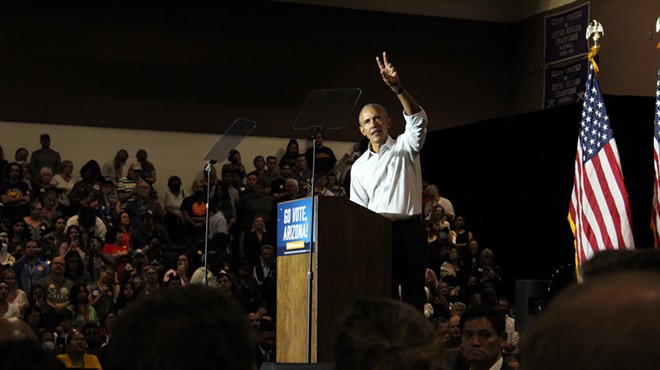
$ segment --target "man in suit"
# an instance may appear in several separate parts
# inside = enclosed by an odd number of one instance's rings
[[[276,342],[276,330],[275,325],[271,320],[261,319],[259,326],[256,332],[257,343],[254,351],[255,363],[257,364],[257,368],[261,368],[262,362],[276,362],[276,356],[275,346]]]
[[[465,357],[470,364],[470,370],[487,370],[491,369],[502,370],[508,370],[513,369],[505,363],[502,354],[502,347],[506,344],[507,336],[505,326],[505,318],[504,314],[498,311],[493,306],[479,305],[469,307],[461,317],[460,325],[462,334],[461,345],[462,351]]]

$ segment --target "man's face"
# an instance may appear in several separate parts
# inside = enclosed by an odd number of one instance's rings
[[[51,146],[50,145],[51,142],[49,138],[42,138],[41,140],[40,138],[40,143],[43,149],[47,149]]]
[[[276,333],[273,331],[263,331],[258,334],[258,338],[257,338],[260,346],[265,350],[271,350],[275,348],[276,337]]]
[[[130,169],[129,168],[127,175],[128,178],[134,180],[135,180],[139,179],[142,171],[138,171]]]
[[[316,133],[315,138],[316,142],[316,146],[318,147],[322,147],[323,143],[323,137],[321,133]]]
[[[12,180],[18,180],[20,176],[22,170],[21,166],[16,165],[12,165],[9,171],[9,178]]]
[[[460,330],[460,325],[459,327],[460,321],[460,317],[458,316],[452,316],[449,321],[449,325],[448,328],[449,333],[452,338],[457,339],[461,336]]]
[[[266,164],[268,171],[274,171],[275,167],[277,164],[277,160],[274,158],[269,158],[268,160],[267,158]]]
[[[380,145],[386,142],[388,135],[389,129],[391,126],[391,121],[382,108],[377,106],[368,106],[361,111],[359,116],[360,124],[360,131],[363,136],[367,137],[372,144]]]
[[[261,322],[261,318],[259,314],[255,313],[250,313],[248,316],[248,318],[250,322],[252,328],[256,330],[259,328]]]
[[[200,195],[203,193],[204,187],[203,183],[200,181],[195,181],[192,186],[193,191],[195,195]]]
[[[147,199],[149,195],[150,191],[150,186],[147,182],[143,181],[141,181],[136,185],[137,193],[137,197],[141,199]]]
[[[509,312],[509,302],[506,300],[504,300],[500,299],[499,301],[498,299],[497,310],[505,314],[508,314]]]
[[[28,241],[26,245],[26,254],[29,256],[36,256],[39,254],[40,250],[39,245],[34,241]]]
[[[248,175],[246,179],[246,186],[249,188],[254,189],[258,179],[256,175],[252,174],[250,175]]]
[[[261,253],[262,259],[267,263],[272,263],[274,260],[274,254],[273,250],[269,249],[264,249]]]
[[[301,156],[297,158],[296,163],[298,170],[302,171],[307,169],[307,161],[305,157],[303,156]]]
[[[490,321],[483,317],[479,317],[466,321],[463,326],[461,344],[463,353],[468,361],[472,364],[477,364],[481,367],[489,367],[497,361],[501,354],[501,347],[505,341],[495,330]]]
[[[65,261],[63,257],[54,257],[50,265],[51,269],[51,271],[54,275],[63,274],[65,270]]]
[[[281,174],[283,178],[288,178],[291,174],[291,167],[288,165],[284,165],[281,169]]]

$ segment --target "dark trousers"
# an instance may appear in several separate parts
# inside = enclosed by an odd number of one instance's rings
[[[425,276],[427,265],[428,253],[426,233],[421,217],[413,217],[408,219],[392,222],[392,297],[399,300],[399,295],[398,286],[401,285],[401,299],[417,308],[423,312],[423,307],[426,302],[426,295],[424,290]]]

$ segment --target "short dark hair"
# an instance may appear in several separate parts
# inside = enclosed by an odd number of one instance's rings
[[[479,318],[484,318],[491,323],[495,331],[499,335],[505,332],[505,318],[504,314],[496,310],[493,306],[489,305],[478,304],[476,305],[472,305],[462,314],[460,322],[460,328],[462,332],[464,328],[464,324],[468,321]]]
[[[160,289],[142,301],[129,308],[119,316],[108,349],[106,362],[103,367],[107,370],[121,370],[129,368],[148,370],[173,369],[201,369],[220,368],[245,370],[254,368],[253,349],[255,342],[253,331],[248,322],[246,315],[238,304],[217,289],[193,285],[178,289]]]

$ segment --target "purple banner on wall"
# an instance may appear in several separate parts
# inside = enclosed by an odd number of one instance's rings
[[[567,60],[588,52],[588,46],[586,36],[586,31],[589,21],[589,2],[580,6],[558,14],[550,15],[545,17],[545,63],[550,64]]]
[[[547,67],[545,70],[545,83],[544,108],[549,108],[568,104],[581,101],[583,100],[588,69],[588,61],[585,57],[584,59],[558,67]]]

